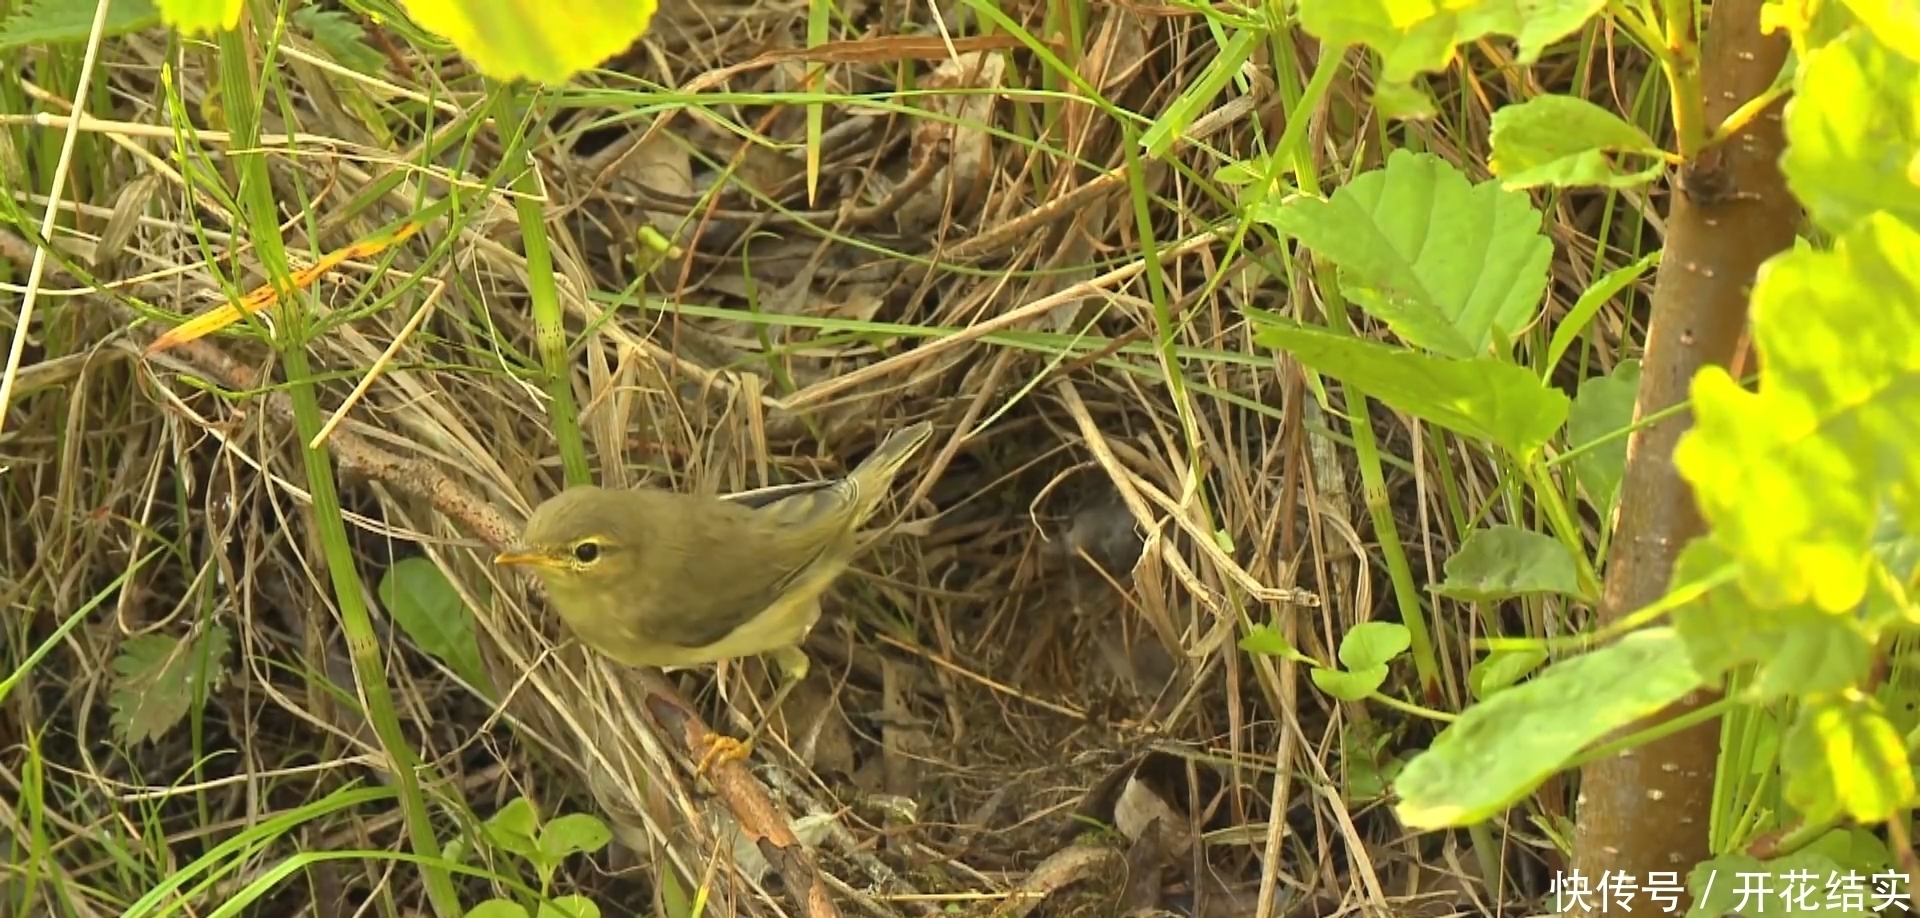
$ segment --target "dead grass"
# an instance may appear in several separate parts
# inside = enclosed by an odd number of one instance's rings
[[[605,483],[727,491],[842,472],[891,427],[931,418],[938,438],[899,484],[902,523],[843,581],[813,642],[815,676],[784,712],[787,732],[758,756],[757,778],[799,823],[847,914],[1114,914],[1145,907],[1213,915],[1402,910],[1492,908],[1455,844],[1405,838],[1386,811],[1347,796],[1354,718],[1403,741],[1408,726],[1301,689],[1290,666],[1233,652],[1243,621],[1290,621],[1304,650],[1324,658],[1350,623],[1393,613],[1348,458],[1294,372],[1251,343],[1239,307],[1289,308],[1284,254],[1252,238],[1248,257],[1226,261],[1233,220],[1209,174],[1273,141],[1286,117],[1308,117],[1332,178],[1377,160],[1383,133],[1484,150],[1484,108],[1476,102],[1434,127],[1386,131],[1366,120],[1361,86],[1342,86],[1324,112],[1288,113],[1269,58],[1249,90],[1214,99],[1167,160],[1128,164],[1118,120],[1098,106],[1034,92],[1049,79],[1031,52],[1009,54],[1003,94],[889,100],[900,59],[939,45],[878,36],[850,46],[833,88],[873,98],[829,106],[818,203],[807,203],[799,158],[740,140],[742,134],[797,144],[804,109],[778,102],[796,89],[804,7],[671,5],[646,44],[610,68],[671,93],[608,77],[560,95],[538,155],[587,453]],[[8,783],[44,782],[0,823],[22,847],[61,914],[110,914],[234,831],[347,786],[389,780],[340,634],[272,349],[248,333],[152,356],[143,307],[187,314],[218,300],[217,268],[264,280],[223,211],[161,169],[173,147],[157,103],[158,35],[110,45],[111,125],[90,127],[60,244],[111,287],[47,302],[3,436],[5,581],[14,665],[94,596],[106,599],[8,694],[0,729]],[[656,865],[674,863],[726,914],[806,911],[739,843],[739,819],[699,783],[632,676],[569,645],[536,599],[485,561],[531,504],[562,486],[525,303],[528,269],[510,202],[494,192],[380,260],[353,263],[316,288],[328,326],[311,341],[357,557],[370,588],[396,559],[424,554],[448,576],[472,611],[502,705],[496,709],[379,618],[400,719],[446,796],[484,816],[513,796],[609,817],[630,849],[570,863],[556,890],[592,895],[604,910],[651,911]],[[352,106],[380,96],[290,57],[273,73],[299,123],[267,105],[267,131],[316,135],[270,155],[296,253],[348,244],[462,182],[482,188],[498,165],[498,134],[479,130],[456,155],[420,157],[416,143],[482,104],[464,75],[397,44],[389,79],[441,107],[380,102],[392,145],[380,144]],[[198,717],[150,743],[124,743],[106,724],[113,657],[130,636],[217,620],[235,636],[232,672]],[[1094,9],[1079,72],[1113,104],[1156,120],[1190,87],[1214,47],[1201,20],[1180,10]],[[256,905],[261,914],[343,914],[373,900],[424,909],[413,868],[373,855],[311,866]],[[397,813],[363,806],[314,817],[201,895],[210,907],[294,850],[405,849]],[[1430,478],[1397,473],[1389,484],[1419,564],[1445,557],[1445,529],[1423,526]],[[677,678],[710,722],[737,730],[713,687],[748,712],[753,663]],[[208,50],[175,56],[187,111],[208,114]],[[871,7],[854,18],[894,37],[925,11]],[[1584,240],[1590,221],[1562,208],[1561,242]],[[1466,668],[1465,633],[1441,637],[1455,674]],[[1422,462],[1393,417],[1388,455]],[[674,240],[680,258],[638,243],[643,225]],[[1458,469],[1469,493],[1492,487],[1469,455]],[[938,113],[998,125],[947,133]],[[1048,115],[1058,127],[1037,141],[1024,118]],[[1099,825],[1159,814],[1158,830]],[[1273,913],[1257,908],[1263,875],[1276,892]],[[348,201],[371,191],[379,203],[349,218]],[[32,257],[14,234],[5,254],[18,267]],[[121,590],[111,582],[157,548]],[[993,82],[950,71],[946,86]],[[215,169],[229,153],[200,137]],[[1037,29],[1037,9],[1005,12]]]

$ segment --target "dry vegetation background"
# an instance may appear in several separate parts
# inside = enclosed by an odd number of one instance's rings
[[[400,31],[368,32],[372,60],[352,61],[300,28],[256,30],[266,158],[296,268],[458,192],[463,204],[389,250],[350,260],[299,301],[320,323],[305,348],[395,706],[430,792],[483,818],[514,797],[610,819],[622,844],[567,863],[553,890],[588,894],[607,915],[668,912],[655,872],[671,862],[717,914],[819,914],[814,882],[847,914],[1334,914],[1356,905],[1431,914],[1536,908],[1555,859],[1538,824],[1517,822],[1484,839],[1405,834],[1376,795],[1381,773],[1435,729],[1384,707],[1331,703],[1288,664],[1234,649],[1244,623],[1275,621],[1321,660],[1354,622],[1397,617],[1342,421],[1320,410],[1297,367],[1250,342],[1241,307],[1316,316],[1309,274],[1256,227],[1237,249],[1234,192],[1211,178],[1224,164],[1256,157],[1299,118],[1329,188],[1398,147],[1429,149],[1483,179],[1490,100],[1568,88],[1635,109],[1641,66],[1591,32],[1528,72],[1487,42],[1433,84],[1444,114],[1424,124],[1383,123],[1345,75],[1318,110],[1292,108],[1320,50],[1304,37],[1278,37],[1216,97],[1187,98],[1219,49],[1207,19],[1186,8],[1096,4],[1075,33],[1037,4],[999,11],[1051,50],[1042,56],[962,7],[849,3],[828,51],[817,195],[806,188],[805,6],[673,2],[641,45],[514,120],[457,57],[426,55]],[[105,42],[55,240],[73,267],[51,271],[0,443],[10,672],[50,641],[0,715],[0,776],[17,796],[0,833],[57,840],[34,858],[39,910],[112,914],[224,839],[348,785],[392,782],[340,622],[284,383],[287,365],[259,325],[157,353],[146,346],[179,318],[266,282],[250,228],[211,187],[238,187],[215,48],[151,30]],[[520,129],[534,132],[532,193],[547,224],[585,451],[602,483],[727,491],[844,472],[893,427],[931,419],[937,438],[901,478],[888,532],[835,590],[809,648],[816,666],[749,767],[709,782],[692,778],[683,725],[660,712],[670,682],[714,728],[739,733],[770,684],[757,661],[645,681],[571,646],[526,584],[486,563],[529,509],[563,483],[527,295],[534,276],[503,152]],[[381,853],[407,848],[398,811],[384,805],[309,814],[200,894],[198,909],[232,898],[294,851],[367,851],[366,857],[310,863],[245,906],[259,915],[415,914],[427,908],[416,870]],[[196,714],[142,739],[115,726],[116,655],[136,636],[203,634],[224,628],[226,674]],[[423,557],[443,571],[472,615],[492,684],[480,693],[395,628],[374,592],[389,567]],[[1423,584],[1452,550],[1435,482],[1438,439],[1376,410],[1389,476],[1383,491]],[[1550,202],[1557,313],[1658,216],[1572,195]],[[37,225],[51,162],[66,123],[9,121],[11,202]],[[1478,618],[1443,602],[1432,619],[1451,681],[1435,706],[1457,710]],[[27,72],[14,112],[68,113],[75,89]],[[1445,457],[1451,485],[1474,502],[1498,485],[1497,472],[1464,450]],[[505,869],[451,804],[435,813],[444,839],[466,834],[469,862]],[[763,837],[761,799],[791,818],[808,858]],[[1131,141],[1153,124],[1186,121],[1167,155],[1145,158]],[[24,283],[32,246],[0,229],[11,284]],[[1620,340],[1627,317],[1603,313],[1597,338]],[[1488,862],[1516,871],[1494,889],[1480,880]],[[54,631],[98,597],[101,604],[59,640]],[[1551,784],[1539,812],[1565,814]],[[462,877],[469,904],[489,882]]]

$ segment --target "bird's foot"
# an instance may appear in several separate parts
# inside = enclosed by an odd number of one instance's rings
[[[706,742],[707,748],[696,767],[696,777],[709,775],[712,768],[722,764],[744,761],[751,755],[751,743],[737,740],[719,733],[709,733]]]

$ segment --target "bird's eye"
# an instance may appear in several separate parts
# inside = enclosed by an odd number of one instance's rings
[[[590,541],[577,544],[573,550],[573,557],[582,564],[590,564],[594,562],[600,557],[601,549],[598,543]]]

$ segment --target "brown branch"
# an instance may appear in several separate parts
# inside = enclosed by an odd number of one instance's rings
[[[1792,245],[1800,211],[1777,165],[1785,144],[1779,103],[1775,103],[1744,128],[1684,166],[1671,201],[1664,255],[1655,288],[1636,414],[1638,418],[1686,401],[1691,380],[1702,366],[1731,364],[1741,343],[1752,284],[1761,262]],[[1710,856],[1708,833],[1719,741],[1717,718],[1588,766],[1582,772],[1572,866],[1592,882],[1609,871],[1645,882],[1654,871],[1685,872]],[[1684,411],[1632,435],[1619,516],[1598,617],[1603,628],[1665,595],[1678,553],[1705,529],[1689,488],[1672,463],[1673,447],[1693,419]],[[1760,0],[1722,0],[1713,4],[1702,55],[1703,108],[1710,128],[1769,89],[1785,60],[1788,42],[1759,33]],[[1716,693],[1701,691],[1650,719],[1653,724],[1713,702]],[[1618,912],[1652,911],[1642,895]]]
[[[825,918],[839,914],[827,893],[827,886],[808,853],[791,830],[791,823],[778,809],[768,793],[741,763],[729,761],[724,768],[716,766],[710,773],[716,792],[766,859],[779,872],[791,895],[802,904],[807,915]],[[681,740],[683,750],[708,750],[713,734],[655,669],[645,669],[639,679],[650,695],[646,707],[667,732]]]

